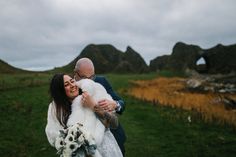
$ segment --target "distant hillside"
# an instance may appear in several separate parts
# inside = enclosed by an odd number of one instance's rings
[[[25,73],[34,73],[31,71],[23,70],[15,67],[11,65],[10,65],[2,60],[0,58],[0,73],[4,74],[5,73],[10,74]]]
[[[93,62],[95,67],[95,71],[97,74],[112,73],[145,73],[151,71],[169,70],[176,71],[180,71],[195,70],[199,72],[210,73],[212,74],[217,73],[228,73],[236,71],[236,44],[232,45],[225,46],[220,44],[212,48],[208,49],[203,49],[196,45],[189,45],[182,42],[177,42],[174,46],[171,55],[167,55],[159,56],[150,61],[150,66],[147,65],[141,55],[129,46],[127,48],[125,52],[120,51],[113,46],[108,44],[102,44],[98,45],[94,44],[91,44],[85,47],[77,57],[66,65],[61,67],[57,67],[51,70],[45,71],[44,72],[56,73],[61,72],[67,73],[71,74],[78,59],[84,57],[90,58]],[[28,73],[34,71],[28,71],[17,68],[10,65],[4,61],[0,60],[0,73]],[[205,63],[198,64],[198,62],[201,58]]]
[[[79,56],[78,56],[72,61],[67,65],[62,67],[56,68],[52,71],[57,72],[61,71],[64,72],[71,73],[73,70],[76,63],[79,58],[86,57],[90,58],[93,62],[95,67],[96,73],[144,73],[149,71],[149,68],[142,57],[130,47],[128,46],[126,51],[122,52],[111,45],[105,44],[107,45],[100,45],[90,44],[83,49]]]

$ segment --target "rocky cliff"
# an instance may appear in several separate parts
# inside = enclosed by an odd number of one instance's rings
[[[186,71],[187,69],[196,70],[201,72],[203,71],[207,73],[229,73],[233,71],[236,71],[236,44],[234,45],[226,46],[220,45],[220,44],[212,48],[208,49],[202,49],[201,47],[194,45],[188,45],[184,43],[180,42],[178,42],[173,48],[172,54],[170,55],[166,55],[158,57],[150,61],[150,71],[165,70],[182,71]],[[201,58],[205,61],[204,66],[200,65],[197,65],[197,61]]]
[[[218,45],[210,49],[204,50],[204,54],[202,55],[203,57],[206,61],[207,68],[209,73],[219,73],[217,72],[224,73],[229,73],[233,71],[235,71],[236,73],[236,44],[228,46],[224,46],[220,44],[218,44]]]
[[[135,51],[130,47],[128,46],[126,51],[122,52],[114,47],[114,46],[106,44],[107,45],[100,45],[90,44],[83,49],[79,56],[74,59],[74,60],[64,67],[62,68],[70,70],[69,69],[73,70],[76,62],[79,58],[86,57],[90,58],[93,62],[95,67],[96,73],[141,73],[148,72],[149,69],[143,58]]]

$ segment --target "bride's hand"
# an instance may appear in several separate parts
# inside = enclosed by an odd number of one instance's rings
[[[83,105],[83,106],[93,109],[96,104],[95,100],[87,93],[89,92],[84,92],[83,91],[81,100]]]

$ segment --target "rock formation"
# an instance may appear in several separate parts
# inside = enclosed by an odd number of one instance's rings
[[[150,70],[152,71],[165,70],[182,71],[186,71],[188,69],[192,70],[196,70],[200,72],[213,73],[211,74],[220,73],[229,73],[233,71],[236,71],[236,44],[234,45],[226,46],[220,45],[220,44],[215,47],[208,49],[203,49],[198,46],[192,45],[188,45],[184,43],[180,42],[178,42],[174,47],[171,55],[166,55],[158,57],[150,61]],[[202,57],[205,61],[205,65],[196,65],[197,61]]]
[[[206,63],[208,70],[209,73],[229,73],[233,71],[235,71],[236,73],[236,45],[224,46],[220,44],[218,44],[218,45],[210,49],[205,50],[203,56],[206,61]]]
[[[93,62],[95,67],[96,73],[143,73],[148,72],[149,69],[147,65],[141,56],[130,47],[128,46],[126,51],[122,52],[111,45],[100,45],[90,44],[83,49],[79,56],[75,58],[72,62],[65,66],[64,69],[74,69],[74,66],[76,62],[79,58],[86,57],[90,58]]]

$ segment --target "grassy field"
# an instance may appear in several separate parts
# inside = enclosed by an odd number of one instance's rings
[[[117,75],[109,74],[107,77],[116,91],[122,91],[121,96],[126,100],[126,110],[119,118],[127,134],[127,141],[125,145],[127,157],[143,156],[148,157],[234,157],[236,154],[236,132],[231,126],[203,122],[197,112],[184,111],[180,109],[160,106],[153,106],[152,103],[141,101],[127,95],[126,92],[131,85],[128,80],[145,79],[151,79],[158,76],[156,74],[136,75]],[[30,74],[22,75],[1,75],[0,80],[0,114],[0,157],[51,157],[56,156],[56,150],[49,145],[44,131],[46,123],[47,109],[50,100],[48,92],[48,85],[51,75],[42,74],[38,75],[34,74]],[[191,124],[187,119],[191,115]]]
[[[214,121],[219,123],[232,125],[236,128],[236,110],[225,104],[222,98],[227,97],[232,99],[236,99],[236,93],[228,93],[206,92],[198,92],[190,90],[186,87],[187,78],[174,77],[170,78],[163,77],[159,77],[151,80],[143,80],[133,81],[133,87],[128,89],[128,93],[136,98],[153,102],[154,105],[157,104],[164,106],[170,106],[176,108],[182,108],[180,109],[195,111],[201,113],[202,119],[208,122]]]

